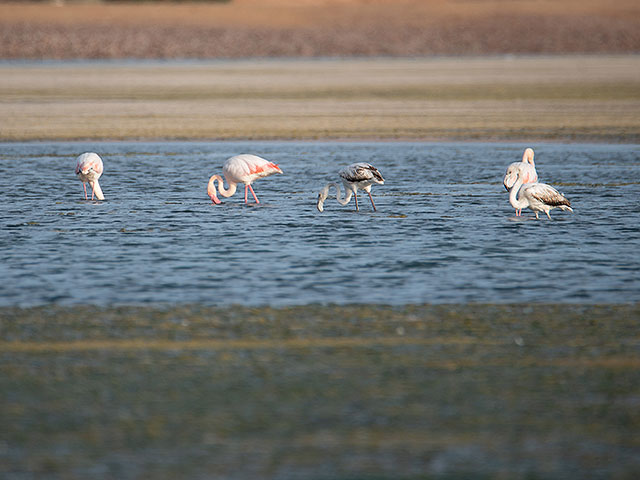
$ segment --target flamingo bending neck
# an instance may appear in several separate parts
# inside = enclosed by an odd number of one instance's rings
[[[342,191],[339,184],[333,182],[327,184],[318,195],[317,209],[321,212],[323,211],[323,206],[324,202],[329,195],[329,191],[332,186],[336,188],[336,199],[342,206],[346,206],[350,201],[353,195],[353,191],[350,189],[345,189],[345,195],[344,200],[342,196]]]
[[[92,189],[92,200],[94,199],[94,195],[99,200],[104,200],[104,195],[99,184],[98,179],[96,179],[92,181],[91,180],[88,182]],[[86,194],[86,189],[85,191],[85,196]]]
[[[212,201],[216,204],[220,204],[221,202],[217,196],[215,181],[218,180],[218,190],[220,195],[224,197],[229,197],[235,194],[237,187],[237,183],[232,182],[228,182],[229,184],[228,189],[224,187],[224,182],[221,176],[217,174],[210,177],[207,188],[207,192]]]
[[[529,202],[526,199],[518,197],[518,193],[523,184],[523,180],[518,176],[517,180],[511,188],[509,198],[510,203],[516,210],[520,210],[529,206]]]

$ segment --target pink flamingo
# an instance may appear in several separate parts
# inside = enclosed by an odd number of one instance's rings
[[[551,219],[549,212],[554,208],[559,208],[573,212],[570,201],[554,188],[548,184],[540,183],[524,183],[521,172],[517,171],[512,175],[515,175],[515,181],[510,187],[510,194],[509,199],[512,206],[518,210],[529,207],[535,213],[537,220],[539,217],[539,212],[544,211],[548,218]]]
[[[85,200],[87,200],[86,182],[88,182],[92,189],[92,195],[91,199],[93,200],[94,196],[99,200],[104,200],[104,196],[98,181],[103,172],[103,164],[102,160],[98,154],[91,152],[81,154],[77,158],[77,163],[75,171],[83,185]]]
[[[526,148],[523,155],[521,162],[515,162],[510,164],[503,180],[503,184],[508,191],[516,181],[514,172],[518,171],[524,183],[533,183],[538,181],[538,176],[535,168],[534,157],[534,152],[532,148]],[[521,216],[521,209],[516,208],[516,216]]]
[[[216,174],[210,177],[207,188],[207,192],[213,203],[220,204],[221,202],[217,196],[215,181],[218,180],[218,186],[219,194],[225,197],[229,197],[235,194],[238,183],[245,183],[245,194],[244,196],[245,204],[248,203],[247,195],[249,189],[255,200],[256,204],[260,203],[251,185],[255,180],[278,173],[283,173],[279,166],[258,156],[250,154],[241,154],[230,158],[226,160],[223,166],[223,174],[229,186],[228,189],[225,189],[222,177]]]
[[[355,199],[356,212],[359,210],[357,195],[357,190],[362,189],[368,193],[374,211],[377,210],[370,192],[372,184],[384,184],[384,179],[378,170],[373,166],[367,163],[356,163],[343,168],[339,171],[339,175],[345,188],[346,193],[344,199],[342,199],[342,193],[339,184],[333,182],[326,185],[318,195],[317,208],[320,212],[323,212],[323,206],[331,187],[335,187],[336,191],[336,200],[343,206],[348,204],[353,195]]]

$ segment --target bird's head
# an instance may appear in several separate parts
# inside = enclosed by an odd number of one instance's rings
[[[503,180],[503,184],[506,190],[509,191],[517,181],[520,175],[520,171],[518,167],[512,164],[508,168],[506,172],[505,176]]]
[[[317,208],[319,212],[323,212],[324,208],[323,207],[324,201],[326,200],[328,193],[323,192],[318,193]]]

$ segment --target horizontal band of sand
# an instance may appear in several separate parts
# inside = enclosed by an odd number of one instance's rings
[[[522,140],[588,140],[618,142],[637,142],[640,136],[640,56],[449,57],[404,59],[242,60],[183,62],[0,63],[0,141],[103,139],[108,140],[139,139],[299,139]]]

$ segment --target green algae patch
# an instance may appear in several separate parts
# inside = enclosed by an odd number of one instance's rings
[[[122,478],[228,477],[391,478],[554,478],[572,476],[588,478],[596,468],[604,478],[631,478],[640,471],[638,431],[640,424],[640,305],[557,305],[513,305],[305,306],[281,308],[215,307],[196,305],[145,307],[45,307],[0,309],[0,374],[2,441],[0,470],[3,474],[40,475],[80,478],[100,474]]]

